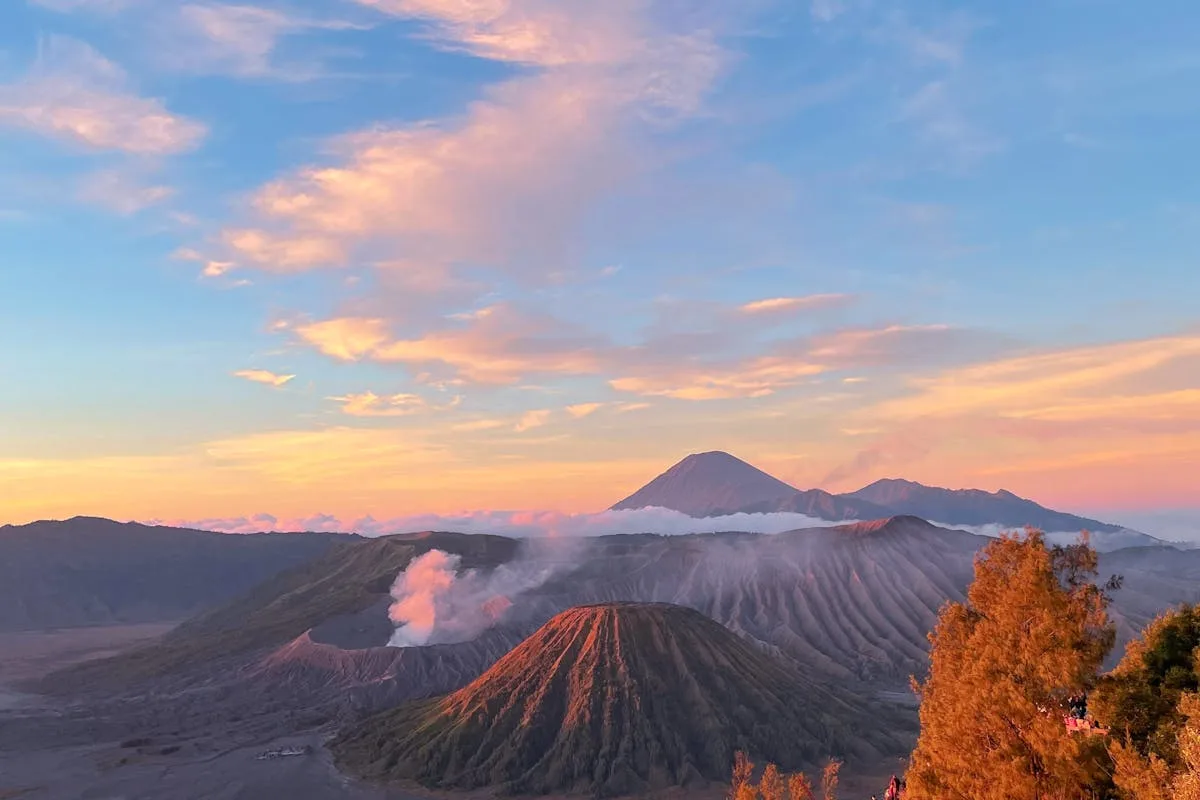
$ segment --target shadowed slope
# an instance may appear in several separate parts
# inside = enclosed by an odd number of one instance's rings
[[[137,623],[180,620],[227,601],[280,572],[321,556],[341,542],[360,541],[357,536],[321,533],[282,533],[239,535],[117,522],[98,518],[78,517],[63,521],[42,521],[20,526],[0,525],[0,631]]]
[[[889,717],[869,717],[866,705],[809,683],[789,667],[694,610],[667,604],[614,603],[574,608],[557,615],[470,685],[444,698],[411,704],[372,718],[334,743],[341,765],[374,779],[414,779],[429,787],[468,788],[491,786],[513,793],[583,792],[614,796],[673,786],[726,780],[735,749],[741,749],[790,769],[812,766],[828,755],[870,758],[901,750],[905,743],[891,731]]]
[[[463,556],[462,567],[491,567],[513,558],[519,542],[499,536],[446,533],[424,533],[358,541],[339,546],[322,558],[271,578],[246,594],[224,606],[187,621],[159,641],[111,658],[87,663],[52,674],[42,685],[49,691],[118,687],[187,667],[282,645],[332,617],[358,613],[385,598],[396,575],[418,556],[435,548]]]

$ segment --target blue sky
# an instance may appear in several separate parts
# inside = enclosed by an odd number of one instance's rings
[[[849,489],[889,474],[945,485],[1008,489],[1075,510],[1194,506],[1200,423],[1200,195],[1197,6],[1088,0],[1009,3],[846,0],[719,2],[712,0],[341,0],[236,4],[139,0],[14,0],[0,9],[0,377],[0,517],[98,513],[129,517],[407,513],[496,506],[580,510],[602,506],[688,451],[726,448],[801,485]]]

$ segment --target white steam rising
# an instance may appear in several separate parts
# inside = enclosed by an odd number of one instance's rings
[[[432,550],[414,559],[396,578],[391,588],[392,603],[389,609],[389,618],[396,626],[388,644],[394,648],[469,641],[501,620],[521,593],[541,586],[557,572],[562,563],[551,560],[523,558],[485,573],[477,570],[460,571],[461,556],[438,550]]]

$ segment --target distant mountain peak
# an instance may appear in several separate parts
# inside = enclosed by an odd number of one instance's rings
[[[797,494],[797,489],[725,451],[708,451],[688,455],[633,494],[612,506],[613,510],[661,507],[700,517],[766,502],[776,501]]]

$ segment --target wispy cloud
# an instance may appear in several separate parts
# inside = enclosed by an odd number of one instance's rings
[[[233,373],[234,376],[253,382],[272,386],[277,388],[285,385],[296,377],[294,374],[281,375],[270,371],[258,369],[249,369],[247,370],[241,370]]]
[[[145,209],[162,203],[175,195],[174,187],[146,182],[141,176],[129,170],[111,169],[94,173],[84,178],[78,191],[79,198],[86,203],[102,207],[122,215],[132,215]]]
[[[408,393],[403,393],[381,396],[369,391],[362,393],[331,397],[329,399],[340,403],[342,413],[352,416],[365,417],[402,417],[425,413],[449,410],[461,404],[462,396],[456,396],[445,403],[439,404],[430,402],[420,395]]]
[[[748,314],[771,314],[792,312],[804,310],[842,306],[853,302],[855,298],[851,295],[843,294],[818,294],[814,295],[768,298],[746,303],[739,307],[741,311]]]
[[[829,485],[866,476],[895,465],[910,465],[962,442],[971,440],[981,457],[998,441],[1004,442],[1005,457],[1000,464],[983,462],[972,467],[980,475],[1049,473],[1097,465],[1143,462],[1146,482],[1156,474],[1161,484],[1175,481],[1162,476],[1163,465],[1200,451],[1200,442],[1192,436],[1200,424],[1200,337],[1182,335],[1044,351],[979,362],[910,380],[906,394],[879,399],[845,418],[879,435],[825,477]],[[1027,458],[1016,458],[1013,453],[1025,451],[1022,442],[1037,445]],[[1052,457],[1047,455],[1048,442],[1054,442]]]
[[[591,415],[605,406],[605,403],[595,402],[569,405],[565,409],[572,418],[580,419]]]
[[[547,3],[537,0],[474,4],[448,0],[378,0],[363,3],[385,13],[427,22],[433,42],[487,58],[530,65],[534,71],[493,86],[457,121],[374,128],[337,138],[330,144],[337,163],[300,169],[265,186],[255,195],[253,224],[232,227],[224,238],[232,259],[279,271],[338,266],[365,249],[434,264],[468,262],[540,275],[569,261],[571,235],[588,205],[648,161],[640,139],[670,119],[695,113],[725,60],[708,30],[664,30],[636,1]]]
[[[324,73],[320,61],[308,56],[283,61],[279,57],[279,46],[285,38],[312,32],[366,29],[368,25],[336,19],[321,19],[273,7],[245,3],[195,2],[158,2],[154,0],[30,0],[36,4],[63,13],[83,12],[115,15],[122,12],[121,20],[128,29],[138,31],[138,42],[158,68],[194,74],[218,75],[298,81],[319,77]]]
[[[968,166],[982,158],[1002,150],[1004,145],[1002,140],[972,122],[964,111],[962,99],[956,96],[955,90],[949,81],[943,79],[927,82],[906,100],[901,111],[902,118],[914,124],[923,140],[940,148],[951,157],[953,166]]]
[[[1186,410],[1197,383],[1195,368],[1200,362],[1200,337],[1179,335],[1044,352],[968,366],[914,381],[915,394],[884,403],[878,410],[880,416],[902,419],[931,415],[952,415],[982,412],[998,413],[1014,417],[1037,417],[1063,419],[1094,419],[1100,416],[1120,417],[1137,409]]]
[[[30,0],[31,4],[60,12],[88,11],[93,12],[111,12],[122,10],[136,2],[138,0]]]
[[[473,382],[497,384],[515,383],[525,376],[538,373],[569,374],[595,373],[598,369],[602,341],[549,316],[523,313],[508,304],[490,307],[452,327],[429,332],[417,339],[392,338],[386,320],[367,318],[340,318],[298,326],[296,332],[301,339],[327,355],[343,360],[371,359],[377,361],[422,366]]]
[[[267,77],[294,81],[318,77],[321,73],[319,62],[279,62],[277,49],[284,37],[312,31],[351,30],[366,27],[345,21],[315,19],[274,9],[247,5],[200,2],[181,4],[176,13],[160,18],[156,26],[159,35],[158,60],[169,67],[188,72],[206,74],[228,74],[246,77]]]
[[[0,123],[97,149],[119,151],[141,155],[168,155],[194,149],[206,135],[206,127],[200,123],[169,112],[160,100],[142,97],[132,91],[124,71],[87,45],[65,37],[50,37],[44,42],[34,67],[16,83],[0,84]]]
[[[515,432],[523,432],[543,426],[549,422],[552,412],[550,409],[538,409],[529,411],[523,414],[514,426]]]

